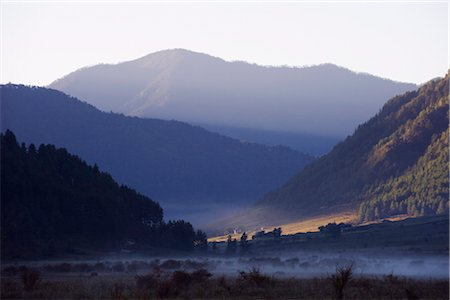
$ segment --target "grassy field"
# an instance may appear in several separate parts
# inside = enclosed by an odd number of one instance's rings
[[[271,231],[277,227],[281,227],[283,235],[290,235],[298,233],[313,232],[317,232],[319,227],[326,224],[335,222],[336,223],[348,223],[356,225],[366,225],[370,224],[379,223],[383,220],[363,223],[357,224],[357,214],[354,212],[346,212],[344,213],[330,215],[320,216],[281,225],[264,228],[265,231]],[[219,242],[226,241],[229,235],[222,235],[218,236],[212,237],[207,240],[210,242]],[[384,219],[385,220],[393,221],[397,221],[402,220],[408,218],[406,214]],[[238,233],[234,234],[231,234],[231,237],[238,240],[241,237],[242,233]],[[255,230],[247,232],[249,239],[257,232]]]
[[[326,251],[331,249],[335,251],[342,251],[353,250],[361,252],[369,252],[380,251],[388,253],[425,253],[445,255],[449,255],[449,215],[435,216],[414,218],[410,218],[398,221],[385,221],[381,223],[373,223],[364,225],[356,226],[347,231],[343,232],[337,236],[332,236],[318,232],[303,234],[286,235],[276,239],[268,239],[251,241],[252,247],[260,253],[264,252],[283,251],[285,252],[302,250],[309,251]]]
[[[168,257],[157,257],[133,254],[123,257],[116,255],[101,259],[86,258],[82,259],[23,262],[13,261],[1,263],[1,299],[200,299],[449,299],[449,216],[433,216],[407,219],[393,222],[389,221],[354,227],[335,236],[317,232],[305,234],[296,234],[262,240],[255,239],[250,242],[250,251],[243,253],[239,250],[232,254],[227,253],[225,243],[220,243],[218,248],[202,254],[181,255]]]
[[[333,215],[321,216],[299,221],[285,224],[278,226],[272,226],[263,229],[266,231],[271,231],[277,227],[281,227],[284,234],[293,234],[301,232],[311,232],[318,231],[318,227],[332,222],[341,223],[339,222],[350,223],[354,223],[356,219],[356,214],[353,212],[341,213],[343,214]],[[207,240],[210,242],[215,242],[226,241],[229,235],[223,235],[221,236],[212,237]],[[238,233],[236,234],[231,234],[232,238],[239,239],[242,233]],[[257,230],[254,230],[247,232],[250,240],[251,236],[255,234]]]
[[[355,276],[350,268],[342,268],[326,277],[300,278],[279,278],[262,274],[257,268],[237,273],[233,276],[215,276],[204,269],[199,269],[192,271],[163,271],[156,269],[152,272],[144,274],[138,274],[134,272],[118,271],[110,273],[42,273],[30,270],[23,270],[14,276],[8,276],[2,277],[1,288],[1,299],[8,299],[449,299],[448,289],[449,285],[448,279],[414,279],[390,275],[374,277],[362,276]]]

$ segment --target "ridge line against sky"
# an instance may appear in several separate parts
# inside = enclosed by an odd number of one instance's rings
[[[263,66],[280,66],[299,67],[330,63],[352,70],[402,82],[422,83],[432,78],[445,75],[449,67],[449,4],[441,1],[425,2],[398,1],[394,3],[378,2],[330,1],[314,3],[308,1],[275,3],[255,0],[242,3],[200,2],[146,2],[124,3],[120,2],[70,3],[30,3],[12,1],[2,2],[1,29],[1,83],[11,82],[38,85],[45,85],[77,69],[102,63],[116,63],[132,60],[160,50],[176,48],[182,48],[221,58],[227,61],[242,61]]]

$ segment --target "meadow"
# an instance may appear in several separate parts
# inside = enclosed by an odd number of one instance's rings
[[[448,268],[443,257],[439,260],[422,257],[410,257],[402,260],[390,258],[358,257],[351,255],[316,255],[303,253],[302,257],[245,257],[169,258],[141,260],[133,259],[95,261],[41,262],[3,265],[2,270],[1,299],[313,299],[449,299],[448,291],[449,281],[444,270]],[[428,269],[433,276],[420,271],[434,265],[439,271]],[[398,272],[388,271],[390,267],[395,268]],[[380,270],[378,274],[370,270]]]

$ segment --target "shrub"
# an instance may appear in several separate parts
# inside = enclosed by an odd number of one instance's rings
[[[124,272],[125,270],[125,268],[122,262],[120,262],[115,264],[114,264],[112,268],[113,271],[116,272]]]
[[[200,269],[205,268],[207,264],[202,262],[199,262],[191,260],[186,260],[185,262],[184,260],[183,267],[185,269]]]
[[[339,300],[344,298],[344,290],[346,286],[351,279],[353,274],[352,265],[345,267],[337,267],[336,269],[336,273],[330,277],[332,283],[334,295],[334,299],[338,299]]]
[[[19,271],[17,267],[13,266],[8,266],[10,267],[6,267],[2,269],[2,275],[9,276],[15,276],[17,275]]]
[[[29,292],[33,291],[36,287],[41,281],[41,277],[40,273],[35,270],[31,270],[27,269],[22,273],[21,278],[25,291]]]
[[[290,258],[285,261],[285,265],[290,266],[288,267],[294,268],[298,265],[300,261],[299,258]]]
[[[171,283],[177,290],[184,289],[190,285],[192,281],[192,278],[190,274],[186,272],[182,271],[174,271],[171,277]]]
[[[135,276],[136,284],[136,288],[141,291],[148,291],[153,289],[157,286],[158,282],[158,278],[154,273],[152,274],[141,275],[137,275]]]
[[[136,273],[139,267],[138,263],[134,262],[130,262],[132,263],[127,264],[126,268],[127,272],[134,273]]]
[[[416,294],[411,287],[409,288],[405,288],[406,299],[407,298],[409,300],[418,300],[419,298]]]
[[[62,263],[60,264],[56,264],[52,266],[50,264],[49,268],[51,268],[54,272],[67,273],[72,271],[72,264],[68,263]]]
[[[200,269],[191,273],[192,282],[201,283],[206,281],[213,275],[205,269]]]
[[[102,272],[106,270],[106,267],[104,263],[101,263],[99,262],[94,265],[94,270],[98,272]]]
[[[125,287],[123,284],[119,283],[114,283],[111,290],[111,298],[114,299],[123,299],[125,295],[124,296]]]
[[[74,269],[80,272],[91,272],[95,269],[94,268],[91,264],[83,263],[81,263],[76,265],[75,264]]]
[[[272,282],[271,278],[265,275],[261,274],[258,268],[252,268],[249,272],[241,271],[239,273],[239,277],[238,279],[246,284],[255,285],[253,286],[261,287],[266,284],[268,284]]]
[[[157,291],[157,296],[162,299],[168,298],[170,296],[171,290],[171,283],[168,281],[164,281],[159,284],[156,293]]]
[[[164,262],[160,265],[160,268],[165,269],[180,269],[182,266],[182,262],[180,261],[170,259]]]

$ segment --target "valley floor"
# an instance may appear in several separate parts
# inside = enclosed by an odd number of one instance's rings
[[[407,254],[401,255],[384,251],[330,251],[318,251],[286,252],[282,254],[277,252],[239,256],[218,255],[181,257],[147,258],[127,257],[98,260],[37,261],[31,262],[10,262],[2,265],[1,276],[1,299],[205,299],[449,299],[449,262],[448,254]]]
[[[234,276],[212,276],[206,271],[195,271],[191,272],[179,271],[165,273],[156,271],[143,275],[137,275],[130,273],[114,273],[93,275],[85,274],[60,275],[50,274],[43,274],[41,280],[32,286],[22,277],[10,277],[2,278],[1,287],[1,299],[165,299],[277,299],[449,299],[448,289],[449,285],[448,279],[435,279],[398,277],[393,275],[377,276],[350,276],[342,287],[341,279],[346,278],[346,270],[324,277],[303,278],[267,276],[255,269],[247,272],[242,272]]]
[[[228,253],[226,243],[217,243],[216,249],[201,253],[181,254],[157,257],[143,254],[115,254],[101,258],[85,258],[39,261],[2,261],[1,272],[1,299],[223,299],[449,299],[449,216],[435,216],[409,219],[393,222],[387,222],[350,228],[336,236],[318,232],[252,240],[248,251],[244,253],[239,249],[233,253]]]

